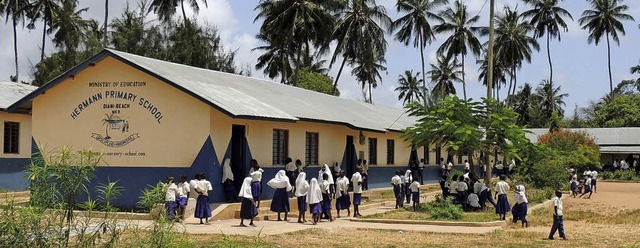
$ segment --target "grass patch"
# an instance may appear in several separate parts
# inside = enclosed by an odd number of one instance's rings
[[[414,213],[412,207],[407,207],[382,213],[365,216],[366,219],[385,219],[408,220],[440,221],[474,222],[488,222],[498,220],[498,216],[491,210],[476,212],[464,212],[460,206],[453,204],[450,198],[438,198],[438,200],[423,204],[421,204],[421,208]]]

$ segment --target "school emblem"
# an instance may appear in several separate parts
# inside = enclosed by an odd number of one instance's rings
[[[92,133],[91,137],[106,146],[111,147],[121,147],[125,146],[141,137],[138,133],[129,134],[129,122],[127,118],[123,118],[118,115],[112,113],[110,114],[105,114],[106,118],[102,118],[102,124],[105,128],[105,137],[101,134],[97,133]]]

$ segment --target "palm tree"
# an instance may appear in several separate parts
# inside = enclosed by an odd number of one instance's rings
[[[424,96],[424,92],[426,91],[421,84],[423,79],[418,79],[420,72],[417,72],[414,77],[413,70],[407,70],[402,74],[398,76],[398,84],[400,85],[393,90],[399,92],[398,100],[403,100],[403,105],[415,101],[421,102],[420,101]]]
[[[331,39],[336,41],[336,46],[330,62],[331,67],[340,55],[343,60],[339,69],[333,85],[332,94],[334,94],[343,69],[346,63],[352,65],[357,64],[357,57],[361,55],[367,48],[362,44],[370,44],[367,46],[373,46],[373,51],[377,51],[382,54],[386,53],[387,43],[384,36],[386,31],[391,26],[391,20],[386,13],[384,6],[376,5],[375,0],[346,0],[344,5],[337,14],[338,18],[332,32]],[[322,47],[321,51],[326,51],[329,47],[328,43]]]
[[[14,57],[15,63],[15,71],[16,75],[10,77],[12,82],[19,82],[19,66],[18,53],[17,30],[17,26],[21,20],[23,24],[26,11],[29,6],[29,2],[25,0],[4,0],[0,5],[1,8],[0,13],[6,15],[5,21],[8,22],[10,18],[12,22],[13,32]]]
[[[365,101],[369,103],[373,103],[372,98],[372,88],[376,88],[378,81],[382,82],[382,77],[380,73],[388,69],[384,66],[385,61],[384,54],[379,51],[375,50],[375,47],[370,43],[363,44],[365,50],[358,54],[355,61],[356,67],[354,67],[352,71],[352,75],[356,77],[359,82],[360,80],[363,91],[368,85],[368,98],[365,98]]]
[[[471,50],[472,54],[476,56],[480,55],[482,46],[475,34],[479,32],[481,28],[472,26],[480,19],[477,15],[470,18],[466,5],[459,0],[454,3],[454,9],[448,8],[440,14],[444,18],[445,23],[436,26],[435,31],[439,33],[450,32],[451,34],[438,49],[438,53],[447,55],[448,56],[461,56],[462,73],[463,93],[464,99],[467,100],[465,76],[465,57],[467,54],[467,50]]]
[[[103,48],[106,48],[107,46],[107,36],[108,18],[108,13],[109,1],[107,0],[105,0],[105,13],[104,22],[103,39]]]
[[[540,117],[543,120],[550,120],[552,116],[554,111],[557,111],[560,116],[564,115],[563,105],[564,106],[566,105],[563,99],[569,95],[566,93],[561,93],[561,86],[553,88],[551,83],[547,80],[543,80],[537,88],[535,93],[534,98],[538,104],[538,108],[540,112]]]
[[[423,87],[423,95],[426,95],[426,88],[424,52],[425,47],[435,39],[434,30],[432,30],[430,20],[434,20],[443,23],[443,18],[431,10],[447,4],[448,0],[398,0],[396,6],[398,13],[407,13],[403,16],[402,16],[392,23],[391,30],[398,30],[394,38],[408,46],[411,40],[413,40],[413,47],[420,47],[421,64]]]
[[[178,0],[152,0],[151,4],[149,6],[148,12],[154,12],[158,17],[158,18],[161,22],[168,23],[170,22],[174,14],[175,16],[176,9],[178,5]],[[185,24],[186,26],[186,21]]]
[[[497,56],[493,56],[493,81],[491,86],[493,97],[499,100],[499,91],[502,85],[505,85],[507,80],[506,78],[509,71],[502,60],[499,60]],[[486,48],[484,51],[484,58],[476,61],[479,65],[480,64],[478,80],[482,82],[486,86],[487,86],[489,70],[488,63],[488,54]]]
[[[458,82],[462,82],[461,75],[462,75],[461,66],[454,57],[440,55],[437,59],[437,65],[431,64],[431,69],[428,73],[431,77],[432,82],[434,85],[432,91],[432,96],[435,99],[442,100],[448,95],[452,94],[456,94],[454,83]]]
[[[530,63],[533,49],[539,52],[539,43],[533,38],[527,34],[534,28],[526,22],[522,22],[521,17],[516,10],[505,7],[505,13],[496,17],[496,37],[495,41],[496,55],[496,59],[509,68],[511,77],[507,95],[507,100],[511,94],[515,94],[517,83],[517,69],[521,67],[523,61]]]
[[[280,45],[271,41],[268,37],[263,34],[258,34],[256,38],[268,44],[251,49],[253,50],[261,50],[265,52],[257,58],[257,63],[255,67],[257,70],[262,69],[264,74],[273,79],[280,76],[280,82],[285,85],[288,79],[288,78],[292,73],[293,69],[291,63],[290,58],[292,54],[288,47]]]
[[[334,22],[334,17],[328,12],[332,7],[333,1],[299,0],[282,0],[280,1],[260,1],[256,8],[259,12],[254,21],[264,19],[260,29],[260,33],[266,35],[271,40],[273,44],[290,47],[296,54],[296,68],[292,84],[296,85],[298,81],[302,56],[303,46],[305,46],[308,52],[310,44],[317,46],[323,45],[327,43],[327,39]]]
[[[184,23],[186,24],[188,19],[187,20],[185,9],[184,7],[185,1],[187,1],[190,6],[193,10],[195,14],[198,14],[200,9],[199,7],[198,0],[183,0],[179,0],[180,3],[183,16]],[[202,1],[206,8],[207,6],[207,2],[206,0],[202,0]]]
[[[522,13],[522,16],[526,18],[530,18],[529,23],[535,27],[534,38],[539,38],[546,35],[546,41],[548,61],[550,70],[549,80],[550,84],[553,84],[553,69],[550,50],[550,38],[556,38],[561,42],[560,29],[561,28],[566,32],[568,31],[567,24],[563,18],[563,17],[567,17],[572,20],[574,19],[568,11],[558,6],[562,0],[522,0],[527,4],[531,5],[533,8]]]
[[[534,103],[535,103],[532,93],[532,88],[529,83],[525,83],[521,88],[518,93],[513,95],[513,109],[518,115],[516,122],[516,124],[520,126],[524,126],[531,123],[533,117],[532,112],[535,107]]]
[[[43,23],[43,28],[41,48],[41,61],[43,60],[45,55],[46,35],[52,32],[51,28],[47,29],[47,25],[51,25],[52,21],[55,17],[53,15],[59,11],[60,6],[59,1],[55,0],[37,0],[31,4],[33,6],[30,10],[29,18],[31,21],[30,25],[34,25],[35,21],[41,18]]]
[[[75,65],[76,63],[76,51],[83,37],[85,31],[90,26],[91,22],[86,20],[81,17],[82,13],[87,11],[88,8],[77,9],[77,1],[73,0],[63,0],[61,7],[55,15],[55,19],[53,19],[51,26],[52,30],[56,30],[54,36],[53,41],[56,47],[65,49],[68,58],[65,58],[65,63]]]
[[[589,30],[590,34],[587,40],[590,45],[593,41],[597,45],[602,37],[606,35],[608,58],[608,68],[610,88],[610,92],[613,91],[611,67],[610,38],[619,46],[619,39],[618,32],[625,36],[624,26],[620,21],[629,20],[634,21],[634,18],[630,15],[625,13],[628,9],[628,5],[621,5],[622,0],[587,0],[592,5],[593,9],[585,10],[579,20],[580,25],[582,25],[582,29]]]

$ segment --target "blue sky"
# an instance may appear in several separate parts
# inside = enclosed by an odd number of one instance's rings
[[[551,45],[552,58],[554,65],[554,83],[561,86],[564,93],[568,93],[566,112],[570,114],[576,104],[581,107],[586,106],[590,100],[597,100],[609,90],[608,82],[606,42],[597,46],[587,43],[588,32],[581,29],[577,21],[583,11],[591,6],[584,0],[567,0],[560,5],[573,14],[574,21],[569,20],[569,31],[562,34],[562,41],[552,40]],[[254,9],[259,0],[208,0],[208,9],[203,6],[198,16],[199,22],[214,24],[220,29],[224,44],[228,49],[237,51],[237,62],[241,65],[249,65],[252,69],[259,54],[250,50],[260,45],[255,37],[261,23],[253,23],[256,13]],[[401,107],[401,102],[397,100],[397,93],[393,90],[397,85],[397,77],[406,70],[420,71],[420,59],[418,49],[411,47],[407,47],[387,36],[389,47],[386,55],[388,72],[384,75],[383,81],[373,92],[373,104],[397,107]],[[612,69],[614,86],[622,80],[637,77],[630,74],[629,67],[640,64],[640,30],[637,22],[625,22],[626,36],[621,37],[620,46],[612,45]],[[31,66],[39,60],[39,45],[41,30],[26,30],[19,30],[19,55],[22,79],[29,78]],[[545,41],[540,39],[541,51],[534,54],[531,64],[524,64],[522,69],[518,72],[518,85],[528,82],[535,86],[548,76],[548,69]],[[0,24],[0,60],[0,80],[6,80],[14,73],[13,58],[12,35],[10,24]],[[486,94],[486,90],[477,80],[478,73],[474,58],[466,58],[467,95],[476,99]],[[363,96],[358,82],[351,76],[350,68],[344,70],[339,85],[343,98],[362,100]],[[90,8],[84,17],[102,20],[104,13],[104,2],[98,1],[80,0],[80,6]],[[484,0],[465,0],[471,13],[478,13],[481,17],[479,25],[488,25],[488,4],[481,10]],[[428,63],[435,63],[435,51],[447,35],[438,35],[436,41],[427,47],[425,55]],[[499,14],[505,5],[517,7],[521,12],[530,8],[519,1],[513,0],[496,0],[496,10]],[[629,13],[640,21],[640,0],[627,0],[622,2],[629,6]],[[125,1],[110,1],[110,19],[119,16],[124,9]],[[396,20],[395,0],[378,0],[377,4],[385,6],[391,18]],[[336,77],[338,64],[330,71],[330,76]],[[252,76],[262,78],[262,72],[253,70]],[[462,84],[455,86],[462,97]],[[47,52],[51,53],[53,47],[49,42]],[[135,8],[137,2],[131,0],[130,5]],[[480,41],[486,41],[486,37]]]

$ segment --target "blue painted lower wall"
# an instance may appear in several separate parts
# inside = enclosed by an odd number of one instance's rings
[[[0,158],[0,189],[10,191],[24,191],[27,187],[28,183],[26,169],[30,162],[30,158]]]

